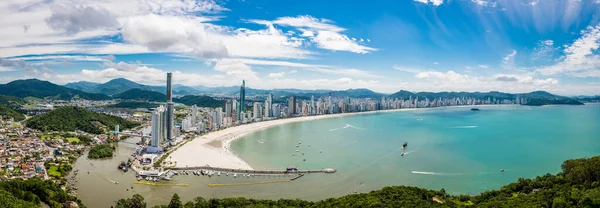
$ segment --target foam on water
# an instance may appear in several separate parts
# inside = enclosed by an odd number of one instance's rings
[[[472,125],[470,126],[455,126],[450,128],[477,128],[477,126],[476,125]]]
[[[364,128],[357,127],[349,124],[345,124],[343,127],[337,128],[329,129],[329,131],[335,131],[348,128],[352,128],[362,130],[364,130]]]

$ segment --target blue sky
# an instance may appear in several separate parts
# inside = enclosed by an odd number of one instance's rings
[[[61,84],[78,81],[102,82],[121,77],[145,84],[164,85],[166,72],[173,71],[176,83],[187,85],[222,86],[238,85],[245,78],[249,87],[265,89],[281,88],[330,89],[367,88],[380,92],[391,93],[402,89],[413,91],[490,91],[523,92],[543,90],[562,95],[600,95],[600,57],[598,51],[600,40],[600,0],[413,0],[356,2],[352,1],[182,0],[145,0],[133,1],[111,0],[90,1],[80,0],[3,0],[0,4],[0,27],[4,28],[0,36],[0,83],[27,78],[38,78]]]

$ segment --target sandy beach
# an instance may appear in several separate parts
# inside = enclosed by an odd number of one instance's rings
[[[240,125],[213,132],[200,136],[189,142],[172,153],[169,160],[175,162],[177,167],[205,166],[207,165],[217,167],[239,169],[252,169],[252,167],[229,150],[231,142],[248,134],[275,126],[291,123],[321,119],[366,114],[371,114],[392,112],[424,110],[444,108],[464,108],[473,106],[447,106],[449,107],[427,108],[410,108],[373,111],[350,113],[297,117],[272,120]],[[487,106],[499,106],[497,105],[484,105]],[[514,105],[505,105],[509,107]]]

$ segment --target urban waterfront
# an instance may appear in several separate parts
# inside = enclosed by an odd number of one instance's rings
[[[224,176],[175,176],[173,181],[160,183],[187,183],[189,187],[162,187],[135,185],[135,173],[131,171],[127,173],[117,170],[118,163],[129,158],[136,145],[124,143],[119,144],[114,158],[107,160],[88,160],[83,157],[79,158],[74,168],[79,170],[77,186],[79,196],[89,207],[108,207],[116,200],[137,193],[143,195],[150,204],[167,203],[173,193],[178,193],[186,201],[198,196],[209,198],[215,197],[290,198],[316,200],[359,192],[366,192],[389,185],[408,185],[434,189],[444,188],[450,193],[474,194],[499,187],[520,177],[530,177],[559,171],[561,162],[567,159],[597,155],[600,151],[600,146],[597,141],[600,135],[597,125],[600,121],[600,105],[590,104],[583,106],[557,106],[537,107],[519,106],[479,107],[482,111],[475,112],[465,108],[430,109],[421,111],[386,113],[342,117],[295,123],[278,126],[251,134],[232,143],[231,149],[254,168],[283,169],[290,165],[296,165],[301,169],[333,167],[339,171],[332,175],[321,174],[309,175],[291,183],[281,183],[247,186],[223,187],[208,187],[207,183],[236,183],[271,180],[277,178],[235,178]],[[401,147],[403,142],[408,142],[408,148],[402,151]],[[131,137],[128,141],[135,141],[140,139]],[[401,152],[406,152],[404,157],[400,156]]]

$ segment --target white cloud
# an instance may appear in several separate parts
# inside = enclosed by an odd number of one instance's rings
[[[217,71],[223,72],[235,78],[239,78],[249,80],[257,80],[259,79],[256,72],[252,71],[251,67],[239,61],[226,59],[224,59],[216,62],[215,67],[214,65],[214,70]]]
[[[517,52],[516,50],[512,50],[512,52],[503,58],[503,62],[506,63],[510,61],[514,58],[515,55],[516,57]]]
[[[285,72],[280,72],[276,73],[269,73],[268,77],[271,78],[279,78],[284,76],[285,74]]]
[[[210,38],[210,32],[206,30],[206,26],[201,24],[196,18],[190,17],[189,18],[172,16],[160,16],[153,14],[134,17],[128,19],[125,23],[123,29],[123,38],[133,43],[145,46],[154,51],[167,51],[187,53],[203,58],[219,58],[228,56],[227,48],[223,44]]]
[[[594,53],[600,46],[600,24],[595,26],[590,26],[581,32],[582,36],[566,47],[563,51],[565,55],[562,61],[550,66],[542,67],[536,70],[543,75],[551,75],[564,73],[570,76],[579,77],[600,77],[600,57]]]
[[[369,53],[378,49],[369,47],[359,44],[364,42],[364,39],[357,40],[356,38],[351,38],[340,33],[347,29],[332,24],[332,21],[324,19],[319,19],[306,15],[305,16],[289,17],[280,17],[273,21],[261,20],[247,20],[249,22],[266,25],[270,27],[277,25],[293,27],[303,33],[301,36],[310,38],[310,41],[320,48],[337,51],[346,51],[363,54]]]
[[[471,0],[471,2],[476,4],[480,6],[494,6],[496,5],[495,2],[491,2],[488,0]]]
[[[0,72],[5,72],[14,71],[14,69],[13,68],[5,67],[0,65]]]
[[[557,50],[557,49],[554,45],[554,41],[552,40],[542,40],[537,43],[537,44],[532,54],[532,59],[535,60],[548,60],[553,59],[554,54]]]
[[[435,6],[439,6],[439,5],[443,4],[443,0],[415,0],[413,1],[420,2],[426,4],[430,3]]]
[[[499,74],[488,77],[471,76],[457,73],[453,71],[442,72],[434,71],[426,71],[415,74],[415,77],[419,79],[427,81],[435,86],[438,90],[451,91],[473,91],[473,89],[477,89],[477,91],[497,91],[499,90],[505,92],[524,92],[538,90],[547,90],[556,89],[558,86],[558,80],[552,78],[542,79],[536,79],[531,76],[518,75],[512,74]],[[427,83],[421,83],[424,85]]]
[[[72,4],[56,4],[52,6],[52,15],[45,20],[49,27],[55,30],[64,31],[68,33],[75,33],[87,30],[93,30],[101,28],[114,28],[119,27],[119,23],[114,15],[107,10],[101,7],[96,8],[89,6],[76,6]]]
[[[433,62],[434,65],[439,65],[439,63],[437,62]]]
[[[480,68],[486,69],[489,68],[489,65],[485,65],[479,64],[481,65],[476,65]]]

